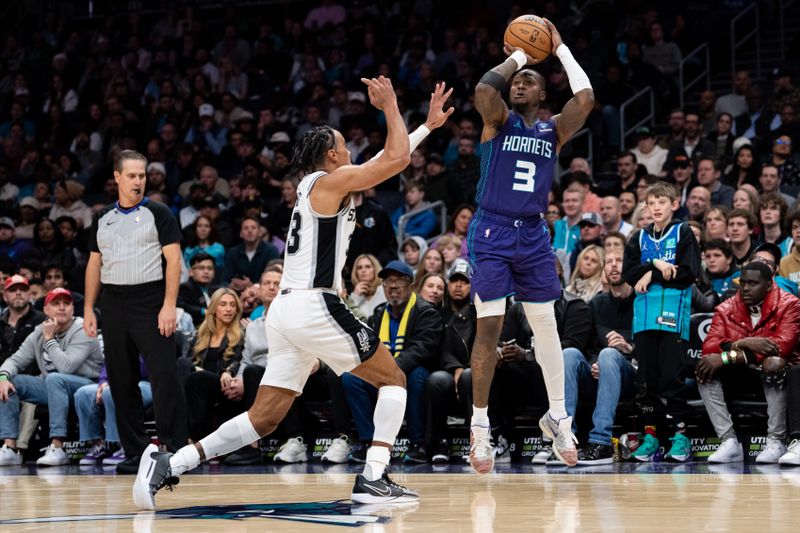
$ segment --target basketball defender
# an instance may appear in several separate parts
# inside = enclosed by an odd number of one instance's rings
[[[474,402],[471,429],[470,463],[477,473],[485,474],[493,470],[494,460],[487,404],[498,355],[496,350],[506,307],[506,298],[511,295],[523,303],[525,313],[533,332],[535,359],[541,366],[549,398],[549,410],[539,422],[544,436],[553,440],[553,451],[562,462],[571,466],[577,463],[576,440],[571,431],[572,420],[565,411],[562,351],[556,325],[553,302],[560,297],[560,284],[555,268],[555,258],[544,216],[553,179],[554,168],[559,150],[582,126],[593,106],[594,98],[589,79],[570,53],[553,24],[546,20],[552,35],[552,51],[561,60],[574,94],[560,114],[547,121],[537,121],[538,106],[545,98],[545,80],[541,74],[527,66],[536,62],[521,49],[504,46],[508,59],[485,74],[476,87],[475,104],[484,122],[481,140],[481,173],[476,201],[479,206],[468,231],[469,254],[474,270],[472,289],[478,317],[476,337],[471,358]],[[510,80],[511,111],[501,96]]]
[[[364,79],[371,103],[385,113],[388,132],[384,151],[363,165],[352,165],[341,133],[327,126],[316,127],[305,134],[293,150],[293,165],[298,174],[305,174],[298,188],[298,199],[292,215],[280,293],[271,306],[266,323],[267,336],[270,348],[269,361],[254,404],[250,410],[222,424],[217,431],[195,444],[186,446],[173,455],[159,452],[155,445],[150,445],[143,454],[133,489],[134,504],[141,509],[153,509],[155,493],[163,487],[173,488],[181,474],[204,461],[241,448],[272,432],[301,392],[317,358],[323,360],[338,374],[349,371],[379,389],[374,415],[374,439],[368,452],[364,472],[356,477],[351,497],[355,503],[406,502],[418,500],[418,493],[393,482],[386,473],[392,447],[403,420],[406,402],[405,375],[373,331],[353,316],[339,296],[342,285],[341,274],[355,223],[355,206],[350,193],[368,189],[400,172],[410,163],[410,153],[433,129],[443,125],[453,110],[443,111],[442,106],[450,95],[440,83],[432,94],[427,122],[411,134],[407,135],[390,79],[380,77],[372,80]]]

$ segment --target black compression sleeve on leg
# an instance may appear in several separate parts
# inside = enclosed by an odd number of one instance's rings
[[[479,83],[483,83],[491,86],[500,92],[504,91],[507,84],[507,80],[501,75],[491,70],[486,72],[479,81]]]

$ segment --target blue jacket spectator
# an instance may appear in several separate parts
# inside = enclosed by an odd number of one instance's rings
[[[256,219],[248,217],[242,221],[240,235],[243,242],[231,248],[226,255],[223,278],[224,284],[230,284],[234,290],[242,290],[259,279],[269,262],[280,257],[274,245],[261,241],[258,233],[259,223]]]
[[[397,232],[400,218],[405,214],[427,205],[424,200],[425,192],[424,184],[415,182],[408,182],[406,185],[405,200],[405,205],[397,208],[392,215],[392,225]],[[404,229],[404,235],[419,236],[427,239],[434,235],[436,227],[436,217],[431,210],[427,210],[411,217],[408,221]]]
[[[185,137],[185,142],[207,148],[215,155],[219,155],[222,149],[226,145],[228,130],[215,123],[214,116],[214,107],[207,103],[200,106],[198,112],[200,119],[200,124],[195,126],[188,131]]]

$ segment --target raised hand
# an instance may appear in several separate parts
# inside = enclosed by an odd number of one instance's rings
[[[450,107],[446,112],[444,109],[444,105],[450,97],[453,91],[453,87],[445,92],[446,84],[442,82],[437,83],[434,91],[431,96],[428,114],[425,125],[431,131],[443,125],[454,111],[454,107]]]
[[[43,322],[42,327],[42,337],[44,341],[48,341],[54,338],[55,333],[58,326],[56,320],[49,318]]]
[[[368,94],[371,104],[378,109],[383,110],[392,105],[397,106],[397,101],[396,96],[390,79],[380,75],[378,78],[361,78],[361,80],[368,88]]]
[[[525,50],[519,47],[513,47],[504,41],[504,52],[508,57],[516,51],[520,51],[520,52],[524,53],[527,59],[527,64],[535,64],[539,62],[539,61],[535,59],[531,56],[525,52]]]
[[[563,44],[563,40],[555,26],[552,22],[545,18],[544,17],[544,21],[548,27],[551,33],[552,51],[554,55],[559,45]]]

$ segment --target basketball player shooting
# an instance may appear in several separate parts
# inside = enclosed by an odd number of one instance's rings
[[[293,149],[293,166],[297,174],[304,175],[297,192],[298,198],[292,214],[280,293],[271,306],[266,321],[267,339],[270,347],[269,362],[251,410],[224,423],[211,435],[172,454],[159,452],[155,445],[149,445],[142,457],[133,489],[134,504],[141,509],[155,509],[155,493],[163,487],[171,489],[181,474],[198,466],[201,462],[234,451],[271,433],[283,419],[294,400],[301,392],[318,357],[338,373],[350,372],[376,387],[379,393],[374,413],[374,434],[363,473],[357,476],[351,496],[355,503],[400,503],[418,500],[418,494],[392,481],[386,473],[392,447],[404,417],[406,401],[405,375],[376,334],[353,315],[338,295],[342,287],[342,273],[349,243],[355,226],[355,207],[351,193],[368,189],[399,173],[409,164],[411,151],[434,129],[444,124],[454,109],[442,110],[451,93],[438,83],[431,97],[428,116],[424,125],[408,136],[398,107],[395,92],[389,79],[380,77],[376,79],[364,79],[372,105],[384,112],[388,129],[385,149],[363,165],[353,165],[343,135],[329,126],[319,126],[308,131]]]
[[[478,317],[476,337],[471,359],[474,403],[471,424],[470,464],[477,473],[484,474],[493,470],[494,458],[487,404],[498,356],[497,348],[508,295],[523,303],[525,314],[534,334],[534,353],[543,373],[549,400],[549,410],[539,422],[544,436],[553,440],[553,452],[565,464],[572,466],[577,463],[576,440],[571,429],[572,420],[565,411],[563,361],[553,302],[559,298],[561,290],[547,226],[544,216],[553,179],[554,167],[560,149],[583,125],[594,104],[593,91],[587,76],[564,44],[554,25],[545,19],[552,41],[552,52],[561,60],[574,95],[559,114],[546,121],[537,121],[537,111],[546,94],[544,77],[530,66],[538,61],[520,49],[505,44],[506,60],[483,76],[476,87],[475,104],[483,120],[481,143],[481,173],[476,201],[479,207],[469,227],[468,242],[470,257],[474,270],[472,289]],[[510,80],[510,111],[501,95]]]

